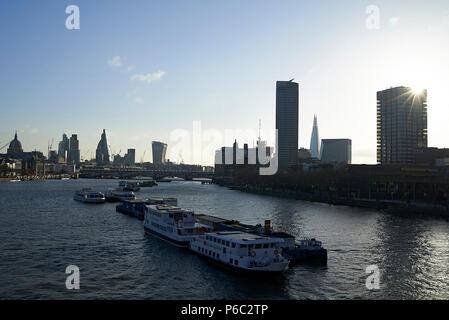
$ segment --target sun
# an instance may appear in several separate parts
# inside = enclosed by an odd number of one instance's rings
[[[423,93],[425,89],[423,87],[419,86],[414,86],[413,85],[412,90],[415,95],[419,95]]]

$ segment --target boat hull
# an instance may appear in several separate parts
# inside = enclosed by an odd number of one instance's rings
[[[256,275],[274,274],[279,275],[285,272],[288,268],[289,262],[285,262],[282,266],[276,269],[262,268],[246,268],[229,264],[222,261],[202,254],[193,249],[189,245],[188,249],[197,256],[214,265],[221,268],[235,273],[239,273],[249,275],[253,275],[258,276]]]
[[[121,213],[135,217],[140,220],[144,220],[144,213],[139,211],[131,210],[128,209],[123,207],[122,205],[118,205],[116,208],[116,211]]]
[[[79,197],[75,196],[74,199],[75,201],[84,202],[82,203],[97,204],[101,204],[105,203],[105,199],[100,199],[102,198],[96,199],[87,199],[83,197]]]
[[[191,241],[185,240],[181,240],[183,241],[173,239],[173,238],[168,237],[168,236],[149,228],[148,227],[144,225],[144,228],[146,232],[164,241],[168,242],[173,245],[177,247],[187,248],[190,242]]]

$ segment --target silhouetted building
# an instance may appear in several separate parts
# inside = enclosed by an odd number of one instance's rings
[[[155,141],[153,141],[152,144],[152,148],[153,164],[165,164],[166,162],[166,156],[167,144],[161,142]]]
[[[317,118],[316,114],[314,117],[312,133],[311,138],[310,149],[311,157],[314,158],[319,159],[320,157],[319,135],[317,119]]]
[[[66,134],[63,134],[63,136],[62,141],[59,142],[58,147],[58,157],[59,162],[61,162],[65,163],[67,159],[67,155],[69,148],[69,139],[68,139]]]
[[[114,155],[113,163],[116,165],[120,165],[133,166],[135,165],[135,149],[128,149],[128,152],[123,157],[119,155]]]
[[[349,139],[323,139],[321,142],[321,163],[349,164],[353,163],[352,162],[352,141]]]
[[[110,157],[109,153],[108,146],[105,129],[104,128],[102,135],[101,134],[101,139],[98,144],[96,151],[96,164],[100,166],[103,165],[109,165],[110,163]]]
[[[276,84],[276,128],[278,131],[278,140],[276,153],[278,158],[278,168],[281,170],[285,170],[296,166],[297,162],[298,142],[298,131],[299,109],[299,84],[292,81],[278,81]]]
[[[10,142],[9,147],[7,150],[7,154],[10,155],[17,155],[23,153],[23,151],[21,143],[18,139],[17,136],[17,130],[14,137],[14,139]]]
[[[421,148],[417,150],[415,157],[415,164],[419,165],[438,166],[444,166],[448,165],[449,161],[449,149],[429,148]]]
[[[67,164],[79,164],[80,162],[80,157],[79,142],[76,134],[72,134],[72,135],[69,140],[69,149],[67,155]]]
[[[135,149],[128,149],[127,154],[125,156],[125,164],[129,166],[134,166],[135,164]]]
[[[312,154],[310,150],[309,149],[301,148],[298,151],[298,160],[299,162],[303,162],[311,159],[312,158]]]
[[[412,89],[407,87],[397,87],[377,92],[377,162],[380,164],[413,164],[415,161],[415,156],[419,148],[423,148],[427,147],[427,89],[420,92],[416,92]]]

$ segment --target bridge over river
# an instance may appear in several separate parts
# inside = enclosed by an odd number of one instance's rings
[[[213,172],[205,172],[199,169],[198,170],[172,169],[154,169],[132,168],[97,167],[81,167],[79,177],[82,178],[117,178],[126,179],[140,177],[151,177],[154,179],[159,179],[165,177],[177,177],[189,180],[201,178],[212,179],[214,174]]]

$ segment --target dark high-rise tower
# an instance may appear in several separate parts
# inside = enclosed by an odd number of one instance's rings
[[[99,165],[109,165],[110,163],[110,156],[109,154],[107,141],[105,129],[104,128],[102,135],[101,134],[101,139],[98,144],[96,151],[96,164]]]
[[[164,164],[166,161],[165,157],[166,157],[167,144],[161,142],[155,141],[153,141],[152,144],[153,164]]]
[[[72,135],[69,140],[69,149],[67,155],[67,163],[70,164],[79,164],[80,160],[79,142],[76,134],[72,134]]]
[[[317,120],[317,116],[315,115],[314,117],[312,134],[311,137],[310,149],[311,155],[312,158],[316,158],[318,159],[320,158],[319,135]]]
[[[298,131],[299,109],[299,84],[292,81],[278,81],[276,85],[276,128],[278,131],[278,141],[276,153],[278,158],[278,168],[281,170],[285,170],[290,168],[296,166],[297,162],[298,148]]]
[[[59,142],[58,149],[58,157],[60,161],[65,162],[66,162],[67,158],[67,154],[69,150],[69,140],[66,134],[63,134],[63,136],[62,141]]]
[[[414,164],[417,151],[421,148],[427,147],[427,89],[417,93],[413,89],[406,87],[397,87],[377,92],[377,160],[379,164]]]

